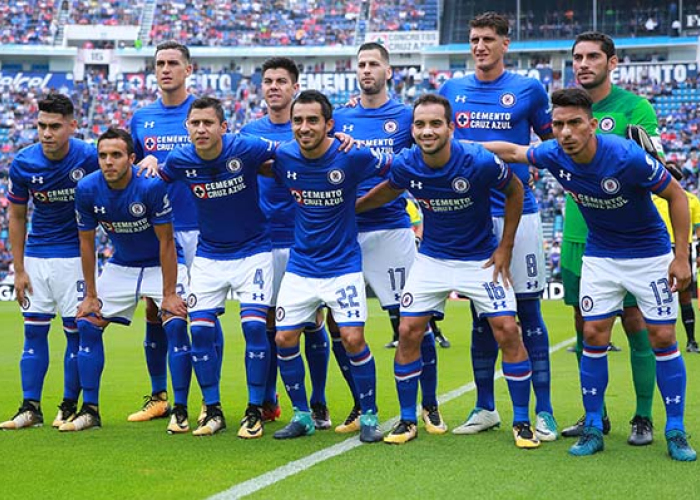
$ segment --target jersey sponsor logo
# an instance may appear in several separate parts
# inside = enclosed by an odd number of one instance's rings
[[[434,212],[451,212],[465,210],[474,204],[473,200],[468,197],[464,198],[440,198],[428,199],[416,198],[422,209]]]
[[[408,292],[406,292],[402,295],[401,300],[401,306],[405,308],[409,307],[413,304],[414,300],[414,298],[412,294]]]
[[[148,136],[144,138],[144,149],[147,151],[156,151],[157,149],[157,138],[152,136]]]
[[[35,200],[42,203],[48,203],[49,199],[47,193],[38,191],[33,191],[32,193]]]
[[[284,308],[282,307],[277,307],[275,315],[275,317],[277,321],[281,321],[285,318],[286,314],[286,312]]]
[[[604,178],[601,182],[601,187],[604,192],[611,195],[616,194],[620,189],[620,184],[618,180],[614,178]]]
[[[195,184],[191,186],[192,191],[196,197],[200,198],[201,199],[206,199],[207,197],[207,191],[203,184]]]
[[[343,182],[345,175],[343,171],[339,169],[334,169],[330,171],[329,171],[327,176],[328,180],[331,184],[337,185]]]
[[[586,312],[590,312],[593,308],[594,307],[594,303],[593,299],[589,296],[585,296],[581,298],[581,309]]]
[[[308,206],[324,207],[337,206],[343,203],[344,199],[342,189],[323,191],[315,191],[290,189],[291,194],[296,202],[301,205]]]
[[[197,198],[206,199],[220,198],[236,194],[247,188],[243,175],[218,181],[196,184],[192,184],[190,188]]]
[[[72,169],[69,175],[70,179],[77,183],[79,181],[85,176],[85,170],[81,168]]]
[[[509,108],[514,106],[517,100],[515,95],[513,93],[507,92],[503,94],[502,94],[499,99],[499,103],[504,107]]]
[[[31,195],[33,196],[35,201],[42,203],[69,202],[74,201],[75,193],[75,187],[70,188],[58,189],[47,191],[31,191]]]
[[[394,120],[388,120],[384,122],[383,128],[384,132],[391,134],[395,133],[398,129],[398,122]]]
[[[457,128],[469,128],[470,120],[469,113],[467,112],[457,112],[455,115],[455,122],[457,126]]]
[[[242,163],[240,159],[236,158],[232,158],[228,160],[227,159],[226,166],[227,170],[232,174],[236,174],[240,172],[242,168]]]
[[[455,121],[457,128],[485,129],[486,130],[510,130],[513,128],[512,124],[513,114],[509,112],[502,112],[480,111],[464,111],[455,113]]]
[[[135,217],[141,217],[145,214],[146,210],[146,209],[145,205],[139,202],[133,202],[129,207],[129,212]]]
[[[464,193],[468,191],[470,186],[468,180],[462,177],[457,177],[452,182],[452,186],[453,190],[457,193]]]
[[[187,307],[189,308],[193,308],[197,303],[197,298],[195,294],[194,293],[190,293],[187,298]]]
[[[613,130],[615,128],[616,124],[615,120],[611,117],[602,117],[599,123],[599,127],[601,131],[605,132],[609,132]]]

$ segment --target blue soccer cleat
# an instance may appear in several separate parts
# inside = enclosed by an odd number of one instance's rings
[[[601,430],[591,426],[585,426],[579,439],[569,450],[569,454],[576,456],[588,456],[604,450],[603,434]]]
[[[680,430],[673,430],[666,433],[667,447],[669,454],[673,460],[682,461],[697,461],[697,453],[689,444],[687,440],[687,436],[685,432]]]

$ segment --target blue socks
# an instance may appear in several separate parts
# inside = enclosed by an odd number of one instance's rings
[[[220,381],[223,360],[224,346],[224,335],[219,318],[215,315],[214,324],[215,338],[214,343],[214,347],[217,354],[217,375]]]
[[[80,381],[83,391],[83,403],[95,406],[99,406],[99,394],[100,382],[105,362],[103,339],[103,329],[93,324],[88,319],[78,319],[77,323],[80,339],[80,345],[78,357],[78,362]]]
[[[472,364],[475,384],[477,389],[477,397],[476,406],[480,408],[491,411],[495,410],[494,390],[494,384],[495,366],[498,355],[499,348],[487,320],[480,320],[472,303],[471,307],[473,320],[471,354],[472,354]]]
[[[156,323],[146,322],[146,330],[144,344],[144,350],[148,372],[151,380],[152,390],[152,394],[156,394],[167,390],[167,356],[168,350],[167,337],[164,329],[161,323]]]
[[[325,393],[328,371],[328,365],[330,357],[330,347],[329,337],[324,324],[317,327],[310,327],[305,329],[305,353],[312,385],[312,392],[310,401],[311,405],[318,403],[326,405],[326,397]]]
[[[602,431],[603,427],[602,423],[604,395],[608,382],[608,362],[607,357],[608,345],[602,346],[593,346],[583,343],[583,352],[580,365],[580,374],[581,388],[583,396],[583,403],[586,413],[586,426],[592,426]]]
[[[278,363],[281,375],[288,395],[294,407],[301,411],[310,412],[305,385],[305,370],[303,361],[301,357],[300,347],[298,343],[296,346],[286,348],[278,347]]]
[[[420,358],[407,364],[401,364],[395,361],[394,364],[394,372],[397,391],[400,407],[400,419],[405,421],[417,423],[416,410],[416,404],[419,379],[421,375],[423,363]]]
[[[684,431],[684,412],[687,376],[684,361],[678,349],[678,345],[676,341],[671,347],[660,349],[653,349],[656,359],[656,375],[658,387],[665,405],[667,418],[666,423],[665,432],[676,430]]]
[[[197,313],[191,316],[192,354],[192,364],[206,404],[211,405],[220,403],[220,364],[215,346],[216,333],[215,328],[216,316],[212,313]]]
[[[553,410],[551,402],[551,372],[549,352],[549,341],[548,332],[541,313],[541,304],[539,299],[517,300],[517,314],[521,325],[523,341],[532,365],[532,385],[536,399],[535,413],[546,412],[553,414]]]
[[[266,325],[267,307],[242,306],[240,312],[242,328],[246,343],[245,356],[245,362],[248,390],[249,403],[254,405],[261,406],[265,398],[265,392],[269,369],[270,347],[266,332]]]
[[[266,334],[270,348],[270,361],[268,367],[268,371],[265,388],[265,395],[264,400],[267,402],[275,402],[277,398],[277,373],[278,369],[277,352],[277,348],[275,340],[276,333],[276,329],[266,329]]]
[[[520,422],[530,422],[529,415],[529,410],[530,388],[532,372],[530,360],[528,359],[515,363],[502,362],[502,369],[507,383],[513,406],[513,424]]]
[[[50,329],[51,316],[42,317],[25,317],[24,322],[24,346],[20,364],[23,394],[23,399],[40,402],[43,389],[43,385],[49,364],[48,334]]]
[[[187,330],[187,323],[184,318],[176,317],[171,317],[162,324],[168,338],[168,361],[174,394],[174,400],[175,404],[187,406],[192,373],[192,359],[190,339]]]
[[[374,359],[367,345],[357,354],[346,353],[350,362],[351,373],[359,395],[359,402],[363,415],[370,411],[377,413],[376,402],[376,371]]]
[[[332,350],[342,374],[352,394],[355,408],[360,406],[359,395],[353,379],[350,363],[350,361],[338,333],[331,332],[332,338]]]
[[[424,335],[421,345],[422,373],[420,377],[420,381],[422,396],[422,407],[437,406],[437,358],[434,335],[432,331],[428,330]]]
[[[63,328],[67,343],[64,355],[64,392],[63,399],[77,401],[81,390],[78,366],[78,355],[80,342],[79,338],[78,329],[74,318],[63,318]]]

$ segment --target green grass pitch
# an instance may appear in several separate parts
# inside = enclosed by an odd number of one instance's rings
[[[347,440],[330,430],[289,442],[276,442],[271,434],[286,423],[292,411],[280,384],[283,420],[269,425],[262,440],[242,441],[235,435],[246,404],[242,341],[236,305],[231,303],[223,321],[226,338],[222,398],[229,431],[210,438],[166,435],[166,420],[128,424],[125,416],[138,408],[149,387],[142,348],[143,333],[142,308],[132,327],[111,326],[106,333],[106,365],[102,386],[102,430],[62,435],[49,426],[61,398],[63,335],[56,320],[51,333],[51,363],[44,390],[43,410],[48,424],[42,428],[0,433],[0,499],[52,499],[83,498],[144,499],[162,498],[203,499]],[[479,497],[495,499],[700,498],[700,469],[696,463],[673,463],[667,456],[663,437],[664,411],[657,392],[655,403],[655,442],[647,448],[634,448],[625,444],[634,407],[627,342],[618,326],[613,339],[624,351],[609,354],[610,378],[607,400],[613,427],[604,452],[592,457],[574,458],[566,454],[572,440],[544,443],[539,450],[516,450],[508,424],[512,415],[504,379],[496,380],[497,405],[505,426],[498,430],[475,436],[430,436],[419,427],[419,439],[404,446],[361,445],[253,493],[255,498],[458,498]],[[469,353],[470,319],[467,302],[449,302],[442,328],[452,342],[452,349],[439,349],[439,394],[446,394],[472,381]],[[15,303],[1,303],[0,316],[0,418],[10,418],[21,400],[18,362],[22,347],[22,321]],[[377,363],[380,418],[383,422],[399,414],[393,379],[393,351],[382,347],[390,337],[388,319],[373,299],[366,333]],[[562,348],[552,355],[554,408],[560,427],[574,422],[582,413],[575,356]],[[691,434],[700,432],[700,356],[684,354],[688,371],[687,428]],[[571,313],[560,301],[542,303],[553,346],[573,337]],[[344,419],[352,403],[333,357],[329,369],[328,401],[334,423]],[[475,402],[473,390],[440,406],[451,428],[461,423]],[[200,397],[194,376],[189,407],[192,424],[198,412]],[[685,333],[679,330],[680,346],[685,347]]]

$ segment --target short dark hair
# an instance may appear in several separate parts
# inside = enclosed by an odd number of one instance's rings
[[[188,64],[191,62],[190,52],[187,46],[173,40],[163,42],[156,46],[155,56],[157,56],[158,52],[165,50],[176,50],[180,52],[185,58]]]
[[[377,42],[367,42],[362,44],[359,48],[357,52],[358,56],[363,51],[377,50],[380,54],[382,59],[388,64],[390,63],[390,56],[388,51],[385,46]]]
[[[283,69],[287,71],[290,75],[292,77],[293,83],[297,83],[299,76],[299,69],[295,62],[291,59],[287,57],[272,57],[263,62],[262,68],[262,72],[263,78],[266,71],[270,69]]]
[[[216,115],[221,124],[225,122],[225,117],[223,107],[220,100],[212,97],[202,97],[196,99],[192,103],[188,111],[187,116],[188,120],[190,116],[193,109],[199,110],[211,108],[215,110]]]
[[[576,36],[572,49],[572,55],[577,45],[582,42],[596,42],[600,44],[600,48],[606,55],[608,59],[616,55],[616,50],[614,42],[612,38],[606,34],[595,31],[587,31]]]
[[[480,15],[479,15],[470,21],[470,28],[493,28],[497,35],[507,37],[510,29],[508,19],[503,15],[493,12],[486,12]]]
[[[592,107],[593,103],[590,96],[585,90],[577,88],[570,88],[568,89],[561,89],[552,93],[551,97],[551,101],[554,108],[559,107],[576,107],[585,110],[590,118],[593,116],[592,111]]]
[[[322,93],[316,90],[303,90],[293,102],[291,106],[291,111],[293,115],[294,106],[298,103],[303,104],[307,104],[316,102],[320,104],[321,108],[322,114],[326,122],[332,119],[333,113],[333,106],[327,97]]]
[[[447,125],[452,124],[452,110],[450,102],[447,99],[440,95],[431,93],[426,93],[417,98],[413,106],[413,113],[415,116],[415,111],[417,107],[421,105],[432,104],[437,104],[443,106],[445,112],[445,116]]]
[[[127,153],[130,157],[130,155],[134,154],[134,145],[132,137],[126,130],[119,128],[114,127],[110,127],[98,137],[97,144],[98,148],[101,141],[106,140],[115,139],[119,139],[123,141],[126,145],[127,149]]]
[[[60,114],[62,117],[72,118],[74,114],[74,106],[71,100],[66,95],[57,93],[50,93],[43,99],[38,102],[38,107],[40,112]]]

